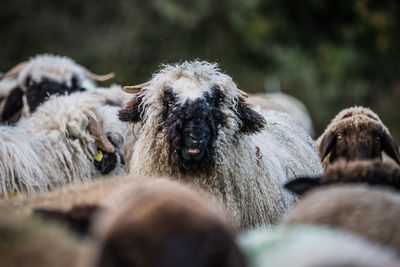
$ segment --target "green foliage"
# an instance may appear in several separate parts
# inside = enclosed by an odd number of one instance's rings
[[[318,134],[322,131],[332,117],[341,109],[355,104],[369,106],[375,110],[400,140],[400,115],[394,112],[400,98],[398,73],[400,65],[400,37],[397,33],[400,25],[400,2],[387,0],[376,1],[368,0],[306,0],[302,1],[286,0],[142,0],[90,1],[72,0],[63,2],[52,0],[1,0],[0,5],[0,22],[2,26],[0,37],[0,70],[5,71],[20,61],[36,54],[45,52],[70,56],[83,65],[98,73],[113,71],[117,74],[115,82],[123,84],[140,83],[148,79],[161,63],[189,60],[197,58],[220,63],[222,69],[232,76],[242,89],[249,92],[268,90],[281,90],[297,97],[307,105],[311,112]]]

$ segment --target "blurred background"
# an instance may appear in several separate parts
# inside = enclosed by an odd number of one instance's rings
[[[344,108],[354,105],[368,106],[378,113],[398,142],[400,142],[400,33],[400,1],[392,0],[324,0],[145,0],[101,0],[93,1],[71,0],[66,1],[48,0],[0,0],[0,72],[5,72],[17,63],[39,53],[50,53],[69,56],[96,73],[102,74],[114,71],[117,77],[112,81],[123,85],[141,83],[147,80],[160,64],[195,59],[200,59],[219,63],[221,68],[234,79],[242,90],[253,93],[281,91],[292,95],[303,101],[309,110],[318,136],[334,115]]]

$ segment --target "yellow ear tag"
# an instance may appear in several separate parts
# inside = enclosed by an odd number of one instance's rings
[[[8,195],[4,194],[2,194],[0,195],[0,199],[5,200],[7,200],[13,198],[17,196],[17,192],[9,192]]]
[[[97,152],[94,158],[95,160],[100,162],[103,158],[103,154],[101,150],[97,150]]]

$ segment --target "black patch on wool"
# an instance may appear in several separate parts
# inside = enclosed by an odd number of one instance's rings
[[[175,103],[177,97],[169,87],[165,92],[163,100],[164,110],[161,115],[161,121],[158,130],[166,133],[166,139],[170,147],[169,159],[169,163],[174,170],[184,173],[191,172],[195,174],[202,173],[211,174],[215,166],[215,149],[214,145],[218,135],[218,130],[225,125],[225,117],[219,109],[219,104],[224,100],[224,95],[218,87],[214,87],[211,91],[204,93],[204,97],[193,100],[186,101],[183,105]],[[204,155],[201,161],[197,162],[187,161],[182,158],[181,153],[186,147],[184,142],[186,137],[184,133],[184,128],[190,123],[200,125],[207,125],[209,133],[209,139],[204,151]]]
[[[77,233],[81,236],[86,236],[89,232],[92,222],[93,215],[101,209],[99,206],[93,205],[82,205],[78,206],[75,206],[68,211],[64,211],[52,209],[38,208],[33,210],[34,214],[40,217],[45,220],[54,221],[58,223],[65,224],[68,228]]]
[[[28,80],[29,87],[28,85],[26,95],[30,111],[34,112],[38,106],[39,106],[47,100],[49,96],[54,95],[58,95],[56,94],[62,95],[85,90],[84,88],[79,87],[78,82],[76,77],[73,77],[71,86],[57,82],[47,79],[43,79],[43,81],[36,83]]]
[[[15,87],[17,88],[12,89],[9,94],[7,98],[4,100],[5,102],[3,109],[1,112],[1,117],[0,115],[1,122],[10,122],[11,119],[19,113],[20,113],[23,107],[23,103],[22,96],[23,98],[23,93],[20,87]]]
[[[266,122],[263,116],[250,108],[244,97],[239,97],[237,103],[236,109],[235,111],[241,121],[241,123],[239,133],[244,134],[252,134],[260,132],[264,127],[266,123]]]
[[[98,171],[99,170],[102,174],[107,174],[114,170],[116,166],[118,163],[118,158],[116,154],[117,153],[112,153],[106,152],[101,150],[103,154],[103,157],[101,161],[94,160],[94,165]]]
[[[140,94],[135,96],[126,104],[126,107],[118,111],[118,117],[121,121],[128,122],[138,122],[142,119],[141,115],[143,111],[143,107],[142,104],[144,95]]]

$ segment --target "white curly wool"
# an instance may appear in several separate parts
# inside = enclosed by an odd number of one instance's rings
[[[307,225],[292,227],[282,227],[271,229],[258,229],[241,235],[238,240],[239,246],[246,257],[248,267],[262,267],[266,266],[273,267],[289,266],[294,267],[327,266],[353,266],[362,267],[399,266],[400,263],[394,252],[377,246],[349,233],[315,226],[308,226]]]
[[[270,109],[284,112],[288,114],[298,123],[303,127],[310,136],[314,136],[314,130],[311,118],[304,104],[299,100],[292,96],[279,92],[274,93],[270,93],[249,95],[248,102],[251,104],[259,106],[263,109]]]
[[[188,174],[174,174],[176,179],[197,184],[214,195],[225,204],[231,216],[233,224],[237,230],[262,225],[279,223],[283,215],[294,201],[293,196],[283,190],[282,183],[294,177],[305,175],[315,176],[322,173],[321,163],[312,140],[306,132],[286,114],[273,111],[258,111],[263,114],[266,121],[266,127],[261,133],[253,135],[237,135],[241,123],[235,110],[237,100],[242,94],[230,77],[219,70],[216,64],[194,61],[196,62],[185,62],[179,65],[165,65],[161,71],[155,74],[149,84],[141,90],[140,94],[143,98],[142,106],[144,110],[142,114],[143,120],[133,126],[138,134],[133,146],[133,152],[129,171],[137,177],[170,175],[174,172],[168,162],[169,151],[167,142],[163,133],[155,131],[160,122],[163,109],[161,101],[165,87],[171,87],[178,96],[180,103],[184,102],[188,99],[194,99],[200,96],[215,85],[224,93],[225,97],[219,108],[226,118],[226,124],[218,130],[218,136],[215,142],[215,171],[210,175],[203,173],[194,175]]]
[[[0,77],[0,98],[8,96],[8,95],[12,89],[13,89],[18,86],[18,81],[14,78],[9,78],[1,79]]]
[[[95,89],[95,84],[92,80],[88,78],[86,74],[86,70],[69,57],[55,55],[49,54],[42,54],[31,58],[26,66],[24,66],[18,76],[18,82],[22,90],[26,92],[26,82],[29,77],[32,81],[39,82],[43,81],[43,79],[49,79],[60,83],[64,83],[68,86],[71,86],[72,79],[74,76],[81,87],[88,89]]]
[[[103,131],[112,137],[122,138],[117,149],[121,151],[124,141],[124,137],[127,132],[127,126],[118,120],[116,115],[118,108],[104,105],[106,101],[104,97],[88,93],[77,93],[69,96],[53,97],[39,108],[31,117],[21,120],[17,127],[5,126],[0,126],[0,195],[4,196],[16,192],[24,192],[29,193],[47,191],[64,184],[77,181],[91,180],[101,173],[94,167],[93,160],[97,151],[94,137],[88,131],[89,117],[97,117],[102,123]],[[110,174],[123,174],[122,164],[118,164]],[[77,137],[71,137],[68,132],[70,128],[78,129]]]

